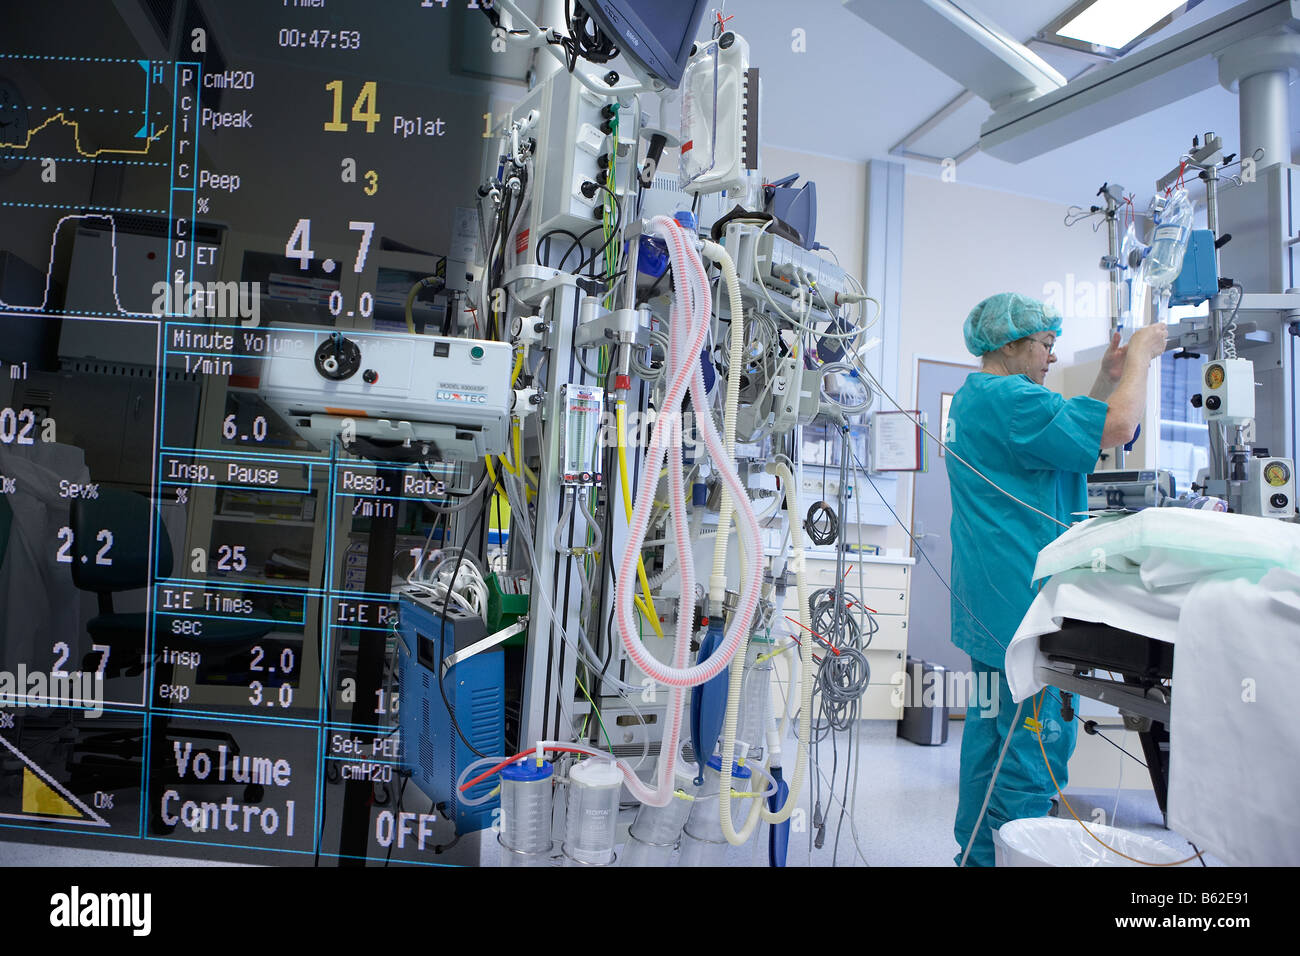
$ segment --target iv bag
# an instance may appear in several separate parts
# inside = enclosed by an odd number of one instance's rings
[[[712,43],[691,61],[682,77],[682,123],[680,155],[682,188],[687,192],[703,194],[743,189],[746,183],[746,140],[750,110],[757,111],[758,103],[749,103],[746,79],[749,61],[748,45],[741,36],[732,34],[733,41],[724,49],[719,42]]]
[[[715,44],[709,51],[687,67],[682,83],[681,176],[683,187],[717,167],[717,148],[712,134],[718,125],[720,79]]]
[[[1126,296],[1121,304],[1121,325],[1131,329],[1139,327],[1144,324],[1147,281],[1147,259],[1141,255],[1145,246],[1138,240],[1134,223],[1129,223],[1121,243],[1119,259],[1122,271],[1121,285]]]
[[[1169,198],[1157,219],[1150,253],[1147,259],[1146,282],[1156,290],[1168,289],[1181,271],[1193,220],[1193,208],[1185,188],[1179,187]]]

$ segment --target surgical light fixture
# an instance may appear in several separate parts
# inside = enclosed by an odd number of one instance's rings
[[[1084,0],[1073,5],[1039,34],[1038,40],[1109,57],[1118,57],[1127,53],[1140,42],[1198,4],[1201,0]]]

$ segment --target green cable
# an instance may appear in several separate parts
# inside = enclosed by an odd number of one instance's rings
[[[591,715],[591,711],[584,717],[584,721],[579,736],[580,738],[585,739]]]
[[[611,756],[613,755],[613,746],[599,710],[575,672],[575,681],[590,705],[597,718],[598,724],[605,736],[606,743],[609,749]]]

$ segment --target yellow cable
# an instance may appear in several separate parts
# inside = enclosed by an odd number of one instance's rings
[[[521,467],[522,458],[521,449],[521,430],[517,419],[512,419],[512,442],[514,458],[513,464],[503,455],[499,457],[504,469],[509,473],[520,478],[524,473]],[[510,377],[511,388],[517,383],[524,364],[524,350],[517,347],[515,362]]]
[[[792,643],[766,654],[758,656],[755,660],[756,665],[764,663],[777,657],[795,648],[798,646]]]
[[[409,291],[404,306],[404,313],[406,326],[410,334],[416,334],[416,329],[413,320],[413,306],[421,287],[419,282],[415,282]]]
[[[404,304],[404,311],[405,323],[410,334],[417,334],[413,319],[413,310],[415,302],[421,290],[425,288],[431,280],[439,280],[439,276],[431,275],[416,281],[409,290]]]
[[[1046,689],[1033,697],[1034,720],[1040,726],[1036,732],[1041,752],[1050,777],[1053,783],[1060,801],[1090,837],[1105,848],[1129,861],[1142,865],[1156,867],[1176,866],[1185,864],[1202,856],[1202,851],[1177,861],[1169,862],[1155,862],[1138,859],[1123,853],[1106,843],[1093,833],[1074,810],[1061,790],[1046,754],[1041,731],[1041,721],[1039,717],[1040,699],[1046,694]]]
[[[511,430],[511,436],[514,458],[513,463],[504,455],[500,456],[501,465],[508,473],[517,477],[523,477],[519,465],[522,460],[521,441],[521,430],[517,419],[512,419]]]
[[[657,636],[663,638],[663,633],[651,594],[642,558],[638,556],[638,576],[643,592],[634,602],[639,610],[650,623]],[[536,473],[523,464],[521,430],[517,421],[512,423],[512,442],[515,460],[513,464],[504,456],[500,456],[500,462],[505,470],[516,477],[525,476],[532,479],[534,485],[538,484]],[[622,476],[625,508],[629,521],[631,517],[630,495],[626,474],[625,445],[622,438],[623,422],[623,404],[619,405],[619,425],[620,433],[619,448],[620,472]],[[490,456],[485,458],[490,479],[496,484],[497,480]],[[517,360],[512,380],[517,376],[522,364],[522,352]]]
[[[630,523],[633,513],[626,457],[626,430],[625,401],[619,400],[616,405],[617,448],[622,494],[626,519]],[[644,566],[643,557],[638,554],[637,572],[642,591],[642,597],[636,601],[638,607],[650,622],[653,630],[660,639],[664,636],[654,604]]]

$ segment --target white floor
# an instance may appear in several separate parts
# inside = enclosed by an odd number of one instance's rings
[[[878,866],[951,866],[959,849],[952,832],[956,809],[962,721],[950,721],[948,742],[940,746],[923,747],[898,738],[891,722],[869,721],[861,735],[861,760],[855,818],[861,854],[857,854],[846,815],[837,852],[834,845],[840,809],[837,803],[829,815],[823,848],[809,850],[808,834],[791,837],[789,866],[867,865]],[[1165,828],[1153,791],[1143,790],[1078,791],[1067,789],[1067,798],[1078,817],[1092,822],[1094,808],[1102,807],[1106,823],[1192,853],[1187,841]],[[1125,775],[1126,780],[1146,779],[1144,769],[1132,762]],[[829,775],[830,756],[823,744],[822,771]],[[1208,865],[1222,865],[1210,857]],[[1063,807],[1059,815],[1069,817]],[[836,794],[842,792],[842,778]]]
[[[952,833],[957,797],[961,721],[951,721],[949,739],[943,746],[923,747],[897,738],[893,722],[864,721],[858,757],[854,760],[858,785],[855,815],[842,814],[837,799],[843,788],[845,747],[841,746],[835,801],[827,794],[833,759],[829,742],[821,747],[822,811],[827,823],[822,848],[810,847],[810,836],[815,836],[809,804],[812,787],[805,787],[800,806],[804,813],[791,836],[788,866],[951,866],[958,849]],[[1107,823],[1192,853],[1185,840],[1165,828],[1151,790],[1067,792],[1075,812],[1085,820],[1092,820],[1094,807],[1102,807]],[[222,865],[208,861],[157,857],[143,854],[68,849],[0,842],[0,866],[103,866]],[[767,862],[767,832],[761,831],[744,847],[727,849],[726,864],[734,866],[764,866]],[[483,862],[495,862],[495,841],[484,840]],[[1136,774],[1125,773],[1127,781],[1142,777],[1145,771],[1135,765]],[[1210,857],[1208,865],[1222,865]]]
[[[787,866],[952,866],[959,848],[953,835],[957,796],[962,721],[950,721],[948,742],[936,747],[919,746],[897,737],[894,722],[868,721],[862,724],[859,757],[855,758],[857,786],[856,813],[840,815],[847,747],[841,742],[835,799],[828,796],[834,757],[829,741],[820,746],[821,803],[826,825],[821,847],[815,847],[816,829],[805,826],[791,837]],[[1164,828],[1155,795],[1148,789],[1101,792],[1067,790],[1067,797],[1076,814],[1085,821],[1094,821],[1094,809],[1101,806],[1107,823],[1169,845],[1190,856],[1194,852],[1183,838]],[[765,829],[744,847],[726,849],[727,866],[767,866],[767,840]],[[800,803],[804,821],[812,822],[809,787]],[[1146,779],[1144,768],[1132,763],[1126,780]],[[787,780],[794,769],[787,760]],[[1207,865],[1223,865],[1211,857]]]

